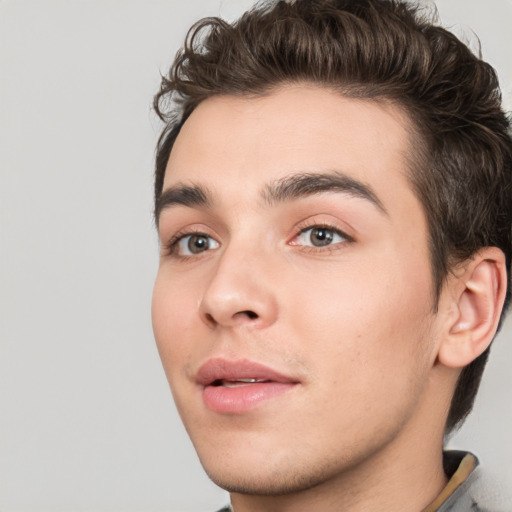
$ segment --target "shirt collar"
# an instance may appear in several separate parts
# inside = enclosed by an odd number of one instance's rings
[[[449,451],[444,453],[444,464],[446,473],[450,478],[447,484],[433,502],[421,512],[436,512],[455,492],[464,482],[475,469],[478,465],[478,459],[473,454],[459,451]]]

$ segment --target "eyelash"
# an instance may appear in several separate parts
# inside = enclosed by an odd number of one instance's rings
[[[291,240],[295,240],[308,231],[317,228],[322,229],[326,229],[343,238],[345,241],[324,246],[302,245],[294,243],[288,242],[288,244],[301,247],[301,250],[308,252],[315,252],[328,253],[339,249],[347,244],[354,242],[354,239],[336,226],[323,222],[311,222],[298,227]],[[182,255],[178,254],[178,246],[181,241],[186,238],[194,235],[198,235],[210,238],[216,240],[212,236],[200,230],[190,229],[190,230],[178,232],[164,245],[165,255],[171,256],[181,260],[185,260],[199,257],[202,253],[195,255]],[[204,251],[205,253],[210,251]]]
[[[201,230],[192,228],[185,231],[181,231],[176,233],[164,246],[165,255],[174,257],[182,260],[186,260],[190,258],[196,258],[200,255],[182,255],[178,254],[178,246],[181,241],[186,238],[191,236],[196,235],[207,237],[213,239],[213,237]]]
[[[295,240],[303,234],[313,229],[325,229],[330,231],[344,239],[342,242],[331,244],[324,246],[312,246],[302,245],[301,250],[314,253],[329,253],[341,249],[342,247],[354,242],[354,238],[349,235],[336,226],[322,221],[318,222],[309,220],[306,224],[297,226],[298,232],[293,236],[292,240]],[[299,244],[291,244],[295,246]]]

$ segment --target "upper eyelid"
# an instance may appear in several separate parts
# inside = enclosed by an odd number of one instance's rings
[[[292,239],[305,232],[316,227],[322,227],[330,229],[337,232],[349,241],[353,241],[356,239],[346,231],[350,231],[350,229],[343,228],[339,226],[337,222],[331,222],[328,220],[323,220],[312,217],[304,220],[296,224],[294,229],[295,233],[292,238]]]
[[[176,241],[180,240],[189,236],[198,235],[202,235],[213,238],[209,233],[205,232],[205,230],[200,229],[187,228],[187,229],[178,231],[169,239],[172,241]]]
[[[301,234],[310,230],[317,228],[322,228],[329,229],[347,237],[349,236],[341,229],[337,227],[333,226],[329,224],[322,223],[320,224],[313,224],[300,229],[299,230],[297,234]]]
[[[343,231],[337,228],[326,225],[313,225],[298,231],[288,243],[294,246],[304,245],[305,244],[294,243],[297,239],[305,233],[316,228],[324,228],[332,231],[344,240],[331,244],[324,246],[314,247],[319,250],[326,250],[335,246],[352,242],[354,241],[353,238],[348,235]],[[307,248],[309,246],[306,244]]]
[[[200,234],[211,237],[218,241],[218,236],[215,231],[210,228],[205,224],[201,223],[194,223],[178,229],[173,229],[163,230],[159,233],[159,237],[162,242],[168,243],[171,241],[175,241],[186,236]],[[165,231],[169,231],[173,234],[169,235]]]

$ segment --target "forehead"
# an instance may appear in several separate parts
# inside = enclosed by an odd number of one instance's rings
[[[219,96],[208,99],[199,105],[186,122],[176,140],[167,165],[164,183],[164,190],[178,184],[199,184],[221,195],[234,194],[239,197],[242,189],[245,197],[250,197],[252,191],[260,190],[267,183],[287,177],[297,172],[320,173],[338,171],[380,190],[380,194],[395,196],[400,189],[410,196],[412,191],[406,177],[408,157],[411,148],[409,120],[401,109],[390,103],[347,98],[336,92],[316,86],[286,86],[262,96],[254,97]]]

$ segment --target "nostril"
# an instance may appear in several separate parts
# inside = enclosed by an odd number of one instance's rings
[[[239,311],[230,318],[237,324],[241,321],[248,320],[255,320],[260,318],[258,314],[251,310],[243,310]],[[226,320],[221,318],[220,323],[218,318],[210,313],[205,313],[204,319],[209,327],[216,327],[219,323],[223,324],[227,322]]]
[[[207,322],[212,325],[216,324],[216,322],[212,315],[208,313],[207,312],[205,316],[207,321]]]

